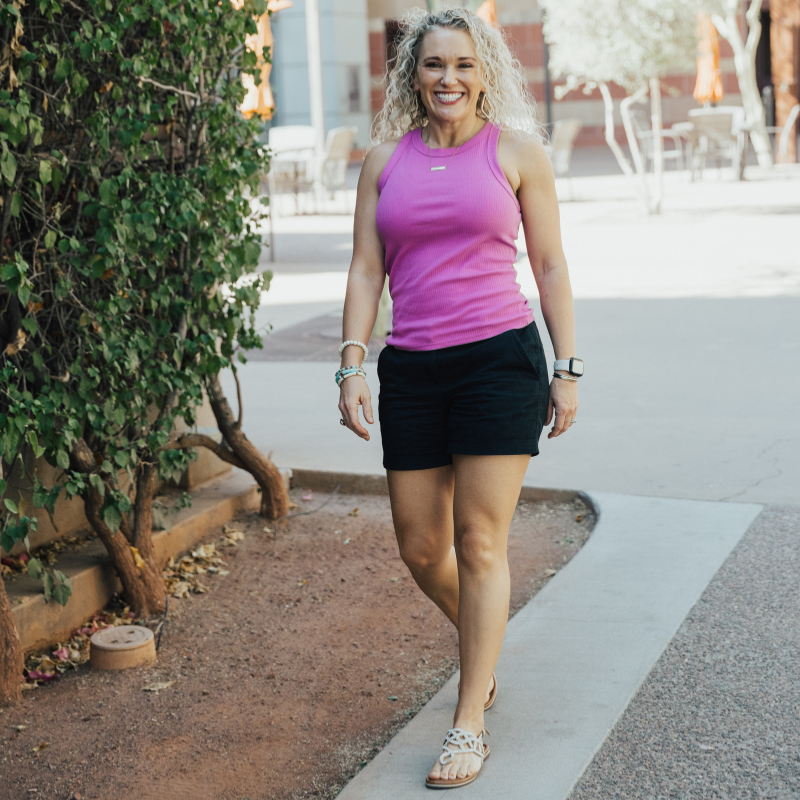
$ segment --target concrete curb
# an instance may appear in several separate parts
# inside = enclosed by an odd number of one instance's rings
[[[388,495],[388,483],[385,475],[365,474],[305,469],[292,469],[292,485],[319,492],[332,492],[338,484],[340,494]],[[600,512],[589,495],[581,491],[523,486],[520,493],[520,500],[527,502],[547,501],[554,502],[568,502],[579,497],[597,516]]]

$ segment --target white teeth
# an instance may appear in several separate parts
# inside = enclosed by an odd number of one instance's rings
[[[435,93],[435,96],[439,99],[444,102],[453,102],[461,97],[461,93],[444,94],[442,93]]]

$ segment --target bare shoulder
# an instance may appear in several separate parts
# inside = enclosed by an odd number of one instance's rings
[[[360,176],[359,181],[365,180],[371,185],[376,186],[383,171],[399,143],[399,139],[385,141],[375,146],[368,151],[365,157]]]
[[[499,149],[507,163],[513,164],[520,177],[521,183],[532,181],[539,183],[544,181],[549,182],[553,180],[553,172],[549,156],[543,144],[535,137],[530,137],[515,138],[509,130],[502,130],[500,137]]]

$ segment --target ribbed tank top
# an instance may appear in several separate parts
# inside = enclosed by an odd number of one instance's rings
[[[432,350],[485,339],[529,324],[534,317],[517,283],[514,265],[517,253],[515,243],[521,220],[520,206],[498,162],[496,149],[501,129],[488,121],[479,133],[457,148],[429,149],[422,140],[420,128],[403,135],[378,181],[377,229],[385,249],[385,264],[393,306],[393,326],[387,343],[406,350]],[[447,165],[444,171],[430,171],[430,166]]]

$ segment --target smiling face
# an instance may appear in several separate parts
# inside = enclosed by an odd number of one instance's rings
[[[472,38],[467,31],[450,27],[432,29],[422,40],[413,90],[420,92],[422,102],[427,110],[429,118],[445,124],[457,123],[475,118],[479,95],[486,88],[480,76],[479,64]]]

